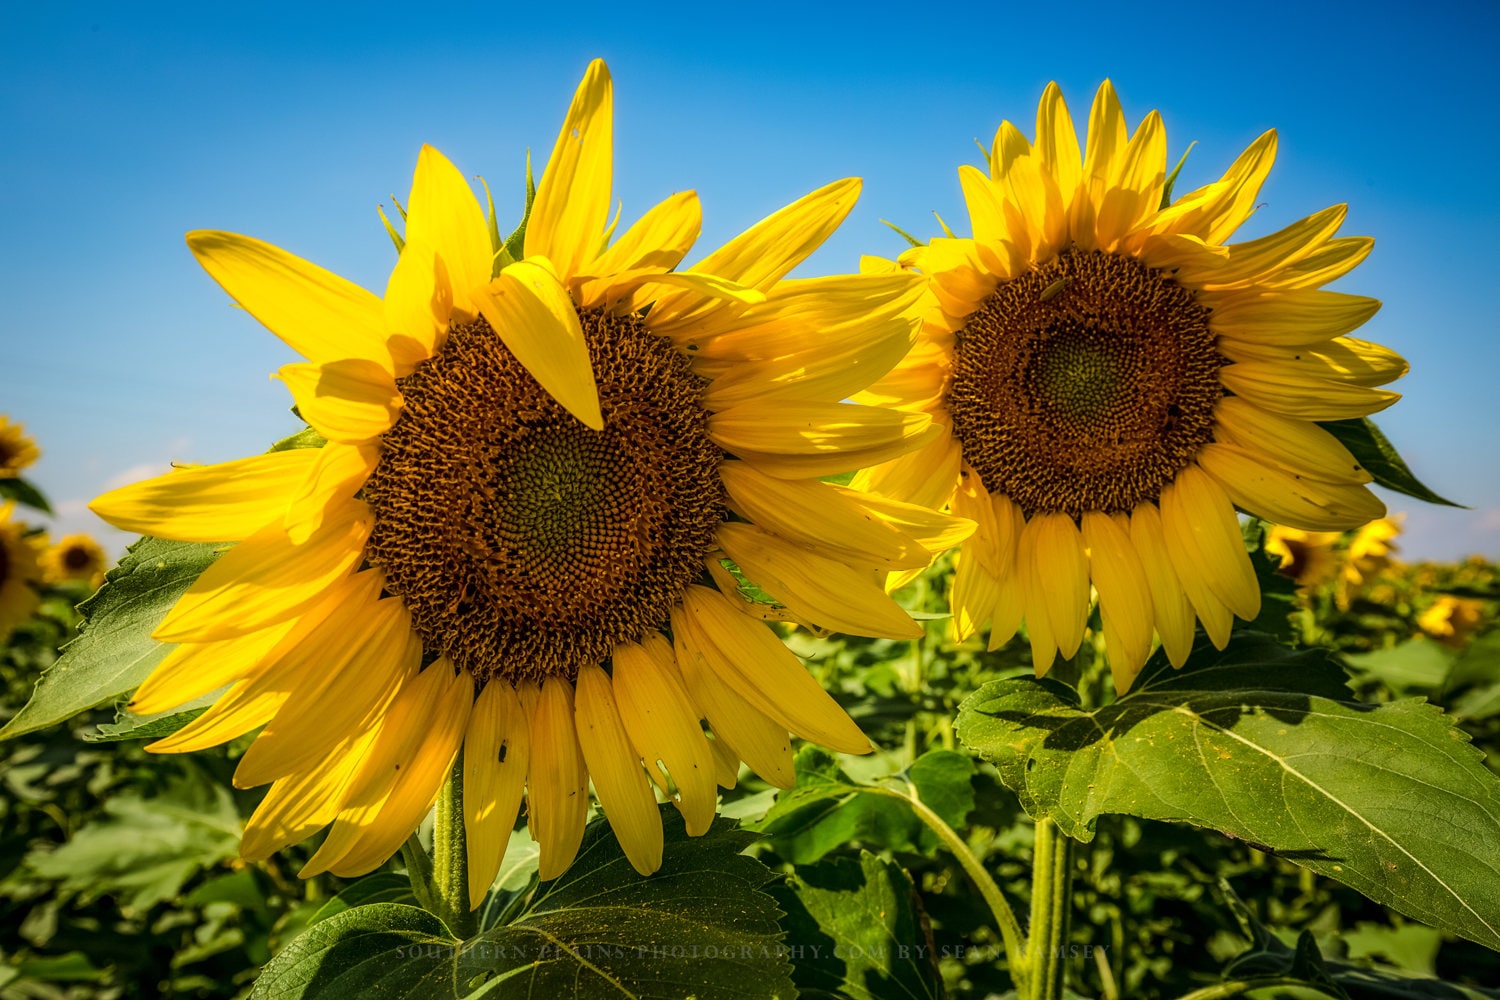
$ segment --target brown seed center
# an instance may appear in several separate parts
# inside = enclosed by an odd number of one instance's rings
[[[1216,351],[1206,309],[1168,275],[1130,258],[1096,251],[1063,250],[1057,257],[998,287],[959,331],[947,401],[963,454],[990,492],[1008,495],[1028,517],[1041,513],[1123,512],[1158,495],[1212,437],[1214,407],[1223,393],[1217,373],[1226,360]]]
[[[618,642],[633,641],[666,624],[685,587],[699,577],[727,508],[717,468],[723,453],[708,437],[703,384],[684,357],[634,318],[591,312],[580,315],[599,389],[605,429],[593,432],[567,413],[511,354],[483,319],[453,328],[441,352],[399,383],[405,403],[400,420],[383,438],[382,458],[363,491],[375,514],[368,558],[386,572],[388,590],[403,597],[428,650],[443,651],[478,680],[574,676],[581,663],[603,661]]]

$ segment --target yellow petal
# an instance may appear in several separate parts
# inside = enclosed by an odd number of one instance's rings
[[[978,547],[972,540],[955,558],[954,569],[949,592],[949,603],[952,613],[952,634],[955,641],[962,643],[979,631],[989,619],[1000,594],[1000,586],[993,572],[986,567],[975,551]]]
[[[147,745],[144,749],[153,753],[177,753],[203,750],[239,737],[265,724],[288,699],[286,690],[272,690],[241,680],[220,696],[209,709],[172,735]]]
[[[1271,129],[1258,137],[1235,161],[1220,180],[1178,197],[1173,204],[1148,221],[1150,228],[1157,232],[1172,231],[1196,236],[1211,244],[1222,244],[1253,212],[1259,192],[1273,165],[1277,149],[1277,133]]]
[[[354,446],[331,443],[318,450],[318,460],[287,508],[283,520],[290,539],[294,544],[301,544],[322,526],[330,511],[335,511],[352,501],[377,466],[381,454],[377,443]]]
[[[1177,539],[1179,552],[1198,556],[1192,563],[1197,575],[1223,604],[1243,620],[1252,620],[1259,614],[1260,602],[1259,586],[1250,563],[1238,522],[1228,497],[1212,478],[1196,465],[1181,470],[1174,481],[1162,491],[1160,506],[1167,537]],[[1174,559],[1179,574],[1186,584],[1187,571]]]
[[[673,661],[671,647],[663,641],[647,644],[621,643],[612,652],[613,688],[621,720],[633,746],[645,762],[648,775],[666,795],[674,785],[679,795],[675,802],[684,818],[688,835],[697,837],[708,830],[716,809],[715,765],[712,750],[699,724],[698,717]]]
[[[1373,248],[1374,240],[1368,237],[1348,237],[1330,240],[1322,248],[1290,265],[1266,281],[1266,287],[1278,290],[1293,290],[1317,288],[1347,274],[1367,257]]]
[[[1048,618],[1061,655],[1070,659],[1078,650],[1090,612],[1089,570],[1081,536],[1071,516],[1059,513],[1037,515],[1036,555],[1041,575],[1046,580],[1041,592],[1046,602]]]
[[[1325,482],[1279,468],[1272,458],[1228,444],[1210,442],[1200,450],[1197,461],[1225,490],[1233,502],[1248,512],[1276,523],[1311,531],[1339,531],[1351,529],[1384,516],[1386,506],[1364,486]]]
[[[908,413],[854,404],[804,402],[771,406],[746,403],[709,416],[709,433],[725,448],[754,462],[770,475],[791,478],[830,475],[866,464],[866,456],[908,450],[932,425],[932,418],[924,413]]]
[[[357,359],[348,359],[317,365],[300,363],[282,366],[277,375],[288,387],[303,418],[330,441],[351,444],[363,444],[374,440],[394,426],[403,405],[403,399],[390,373],[375,363]]]
[[[926,444],[897,459],[868,467],[857,474],[851,482],[852,488],[928,508],[939,509],[947,505],[954,492],[962,461],[961,449],[951,433],[941,433]]]
[[[589,265],[599,252],[609,212],[612,181],[613,128],[612,80],[603,60],[594,59],[576,91],[537,190],[525,237],[526,256],[542,255],[552,261],[564,278],[590,272]]]
[[[378,736],[353,780],[345,802],[328,836],[299,874],[304,879],[328,870],[344,878],[364,874],[384,862],[397,850],[431,808],[457,754],[473,702],[472,680],[466,671],[455,671],[450,661],[442,657],[405,685],[383,719]]]
[[[478,308],[500,339],[546,391],[589,428],[599,431],[603,426],[597,388],[587,347],[574,304],[546,258],[529,257],[506,268],[492,283],[474,294]]]
[[[296,616],[334,582],[348,575],[363,557],[363,548],[374,520],[363,501],[352,501],[330,516],[303,544],[293,545],[281,524],[275,521],[225,553],[204,571],[151,634],[158,640],[172,642],[197,642],[231,638],[263,629]]]
[[[1194,611],[1171,561],[1159,512],[1155,505],[1148,502],[1138,505],[1129,517],[1130,538],[1148,582],[1156,629],[1170,662],[1178,669],[1184,664],[1192,648],[1194,632]]]
[[[1155,619],[1146,572],[1126,531],[1111,515],[1096,511],[1084,512],[1082,523],[1083,539],[1089,550],[1091,575],[1099,596],[1100,615],[1106,634],[1108,655],[1117,693],[1123,693],[1143,667],[1150,653]]]
[[[1166,137],[1159,113],[1153,110],[1146,117],[1125,146],[1114,165],[1109,187],[1100,202],[1096,224],[1097,237],[1101,247],[1112,249],[1130,232],[1157,210],[1160,204],[1166,175]]]
[[[226,685],[247,678],[295,625],[295,621],[288,621],[232,640],[220,642],[182,644],[173,649],[151,673],[134,694],[128,706],[133,713],[144,715],[167,711]]]
[[[1211,278],[1203,281],[1203,288],[1213,289],[1271,285],[1276,273],[1316,252],[1327,243],[1347,216],[1347,205],[1336,205],[1293,223],[1276,232],[1261,238],[1229,246],[1229,259],[1214,271]]]
[[[1047,588],[1048,584],[1047,569],[1039,560],[1037,543],[1041,528],[1040,518],[1034,517],[1024,523],[1017,544],[1017,567],[1020,583],[1026,629],[1032,655],[1034,672],[1038,678],[1046,674],[1056,657],[1057,643],[1049,615]]]
[[[1370,483],[1372,477],[1337,438],[1314,422],[1283,417],[1263,410],[1241,397],[1229,396],[1220,400],[1215,411],[1215,436],[1220,440],[1251,451],[1272,456],[1278,465],[1320,480],[1354,484]]]
[[[716,739],[710,744],[718,759],[733,755],[743,760],[761,777],[777,787],[791,788],[795,781],[792,755],[787,731],[751,706],[719,677],[709,663],[708,654],[700,650],[685,619],[686,612],[680,606],[673,609],[671,614],[676,660],[693,703],[713,729]],[[733,778],[727,783],[718,778],[723,787],[733,787]],[[733,769],[726,759],[725,770]]]
[[[1245,342],[1286,347],[1306,347],[1349,333],[1367,321],[1379,310],[1381,303],[1378,299],[1320,290],[1293,290],[1273,294],[1233,295],[1215,303],[1210,322],[1212,328],[1222,336]]]
[[[1076,130],[1060,89],[1055,82],[1049,82],[1040,100],[1038,108],[1035,148],[1043,169],[1055,178],[1056,184],[1065,201],[1070,201],[1078,185],[1082,172],[1082,165]]]
[[[1220,378],[1226,388],[1262,409],[1290,418],[1309,421],[1325,421],[1363,417],[1384,409],[1400,398],[1400,393],[1347,383],[1331,377],[1307,376],[1282,364],[1266,362],[1236,362],[1220,369]]]
[[[662,864],[663,832],[657,804],[639,757],[624,729],[609,678],[597,664],[585,664],[578,670],[575,718],[579,742],[602,809],[626,856],[638,873],[645,875],[653,874]]]
[[[803,620],[820,627],[857,635],[914,638],[923,634],[921,627],[866,574],[837,560],[827,559],[751,525],[731,522],[720,526],[717,539],[726,554],[737,564],[751,582],[761,588]]]
[[[991,652],[1006,644],[1015,634],[1025,614],[1025,595],[1020,568],[1018,562],[1020,537],[1025,528],[1025,518],[1019,507],[1006,497],[998,495],[992,497],[995,538],[989,549],[998,557],[996,599],[992,611],[990,636],[987,647]]]
[[[795,543],[806,546],[835,559],[890,568],[925,568],[932,558],[925,547],[861,504],[861,494],[815,480],[784,480],[766,475],[743,462],[728,460],[720,465],[720,475],[728,494],[730,508],[741,517]],[[902,506],[885,501],[892,509]]]
[[[260,861],[305,839],[335,819],[353,778],[378,733],[378,727],[348,736],[315,768],[274,782],[246,824],[240,847],[241,857],[248,861]]]
[[[283,654],[283,660],[298,660],[291,696],[241,758],[233,779],[236,787],[247,788],[273,781],[313,766],[345,734],[366,728],[368,718],[384,713],[406,680],[421,666],[422,648],[411,629],[411,621],[399,598],[377,600],[378,586],[364,598],[335,609],[321,628],[301,644]],[[361,574],[378,580],[379,573]]]
[[[559,678],[549,678],[542,686],[530,718],[529,735],[531,750],[528,783],[528,823],[531,835],[540,847],[538,876],[543,881],[550,881],[563,874],[572,863],[582,839],[588,808],[588,773],[579,744],[574,719],[574,690],[571,684]]]
[[[469,894],[471,909],[480,905],[498,873],[522,801],[529,761],[529,747],[526,718],[513,686],[501,680],[492,678],[478,695],[470,716],[464,744],[464,792],[465,826],[469,863]]]
[[[437,351],[447,334],[453,310],[453,290],[446,264],[431,248],[412,240],[409,235],[389,280],[383,301],[389,348],[396,366],[394,373],[398,378],[407,375]],[[470,302],[467,312],[477,315]]]
[[[669,271],[677,266],[696,240],[701,230],[701,207],[696,191],[687,191],[673,194],[649,210],[629,229],[590,265],[592,274],[609,275],[644,269]],[[585,307],[594,304],[584,301]]]
[[[741,614],[721,593],[699,586],[690,586],[683,595],[683,617],[696,647],[719,678],[764,716],[795,734],[841,752],[859,754],[870,752],[870,741],[822,687],[807,672],[802,663],[765,624]]]
[[[858,178],[848,178],[818,189],[756,224],[692,267],[689,272],[714,275],[766,292],[830,236],[852,209],[858,197],[861,183]],[[690,323],[715,305],[701,294],[686,290],[659,298],[653,310],[653,325]]]
[[[213,465],[185,467],[164,475],[102,494],[89,504],[91,510],[110,523],[122,529],[180,541],[212,542],[245,540],[282,515],[320,458],[317,449],[290,449]]]
[[[1006,237],[1009,232],[1001,194],[990,178],[973,166],[961,165],[958,172],[962,190],[970,217],[974,238],[981,242],[997,241]]]
[[[406,244],[429,249],[442,263],[447,279],[451,307],[470,317],[477,316],[477,305],[471,298],[475,291],[488,285],[491,278],[495,251],[491,244],[486,219],[471,187],[457,168],[441,153],[429,145],[423,145],[414,174],[406,222]],[[433,294],[442,296],[440,282]],[[414,318],[422,318],[414,308]]]
[[[389,368],[393,365],[385,344],[386,336],[382,301],[372,293],[340,277],[269,244],[245,236],[215,231],[197,231],[187,234],[188,246],[204,269],[238,303],[276,336],[314,364],[357,357]]]

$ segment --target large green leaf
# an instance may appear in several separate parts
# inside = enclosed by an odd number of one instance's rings
[[[799,868],[787,883],[772,890],[787,915],[782,920],[797,987],[851,1000],[894,1000],[898,998],[938,998],[944,995],[935,946],[926,930],[913,881],[901,866],[863,851],[858,859],[838,858]]]
[[[796,787],[778,795],[775,803],[762,819],[746,826],[770,837],[777,854],[797,864],[811,864],[833,850],[855,843],[892,850],[934,850],[938,841],[904,802],[871,786],[859,784],[842,771],[832,754],[809,744],[799,751],[795,760]],[[934,749],[915,761],[904,775],[923,802],[951,826],[961,828],[975,801],[971,783],[975,767],[970,757],[951,751]]]
[[[1452,506],[1463,506],[1441,496],[1422,483],[1411,471],[1392,444],[1368,417],[1322,422],[1321,426],[1337,437],[1380,486],[1430,503]]]
[[[0,741],[43,729],[136,688],[172,646],[153,640],[149,634],[193,581],[214,560],[223,546],[167,541],[147,537],[132,545],[119,565],[108,574],[104,587],[80,606],[86,622],[80,635],[65,647],[62,657],[43,674],[27,704],[0,731]]]
[[[764,1000],[795,997],[775,901],[761,889],[774,876],[758,862],[739,853],[752,838],[720,819],[704,837],[688,838],[674,809],[663,810],[667,844],[662,869],[649,879],[636,875],[602,820],[590,825],[574,865],[561,878],[541,886],[510,922],[460,942],[431,913],[409,906],[385,902],[346,910],[314,924],[271,961],[250,995],[258,1000],[373,996],[427,1000],[480,996],[490,1000],[593,1000],[610,997],[673,1000],[689,997]]]
[[[1068,835],[1087,841],[1099,814],[1119,813],[1209,827],[1274,850],[1296,863],[1344,882],[1381,904],[1500,950],[1500,780],[1482,765],[1481,755],[1439,710],[1416,699],[1375,706],[1352,702],[1339,668],[1320,650],[1291,653],[1266,637],[1240,633],[1223,654],[1201,647],[1179,673],[1156,656],[1128,695],[1102,709],[1084,711],[1070,688],[1045,680],[1003,680],[986,685],[964,702],[959,715],[960,736],[993,763],[1032,815],[1052,817]]]

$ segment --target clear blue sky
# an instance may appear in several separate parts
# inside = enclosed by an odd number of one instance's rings
[[[545,158],[576,83],[591,56],[609,61],[616,89],[616,192],[628,221],[672,191],[695,187],[705,208],[702,253],[803,192],[842,176],[864,176],[864,195],[849,222],[812,260],[808,273],[855,270],[860,253],[896,254],[903,245],[878,219],[932,236],[934,209],[956,226],[965,220],[955,172],[1008,116],[1031,135],[1041,87],[1056,78],[1081,121],[1099,80],[1111,76],[1133,121],[1160,108],[1175,157],[1196,139],[1180,191],[1214,177],[1263,129],[1279,128],[1282,151],[1248,235],[1258,235],[1338,201],[1352,205],[1345,233],[1376,236],[1374,256],[1339,287],[1385,300],[1363,335],[1401,351],[1412,363],[1403,401],[1378,419],[1426,481],[1474,510],[1434,509],[1396,496],[1388,502],[1408,514],[1408,556],[1500,555],[1500,465],[1494,414],[1500,351],[1493,292],[1500,269],[1496,110],[1490,66],[1500,45],[1500,6],[1492,3],[1305,3],[1205,7],[1077,3],[862,5],[836,15],[815,4],[698,5],[680,16],[664,5],[567,5],[555,16],[539,5],[378,4],[8,5],[0,116],[0,183],[7,197],[0,264],[0,410],[25,423],[45,452],[32,477],[63,510],[58,529],[92,528],[117,547],[124,539],[94,522],[82,505],[100,490],[179,461],[215,462],[255,452],[296,427],[284,389],[267,378],[291,353],[230,303],[190,258],[181,235],[192,228],[224,228],[265,238],[380,292],[394,257],[374,210],[392,192],[404,197],[420,143],[429,141],[495,189],[503,222],[517,211],[525,150]]]

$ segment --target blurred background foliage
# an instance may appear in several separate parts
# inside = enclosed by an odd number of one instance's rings
[[[918,643],[824,637],[789,629],[786,639],[882,749],[869,757],[834,757],[810,746],[798,753],[798,789],[779,793],[750,777],[726,793],[723,812],[761,835],[750,851],[782,876],[769,889],[782,911],[792,978],[804,997],[990,997],[1011,989],[994,917],[962,866],[900,796],[911,794],[960,837],[1020,910],[1030,894],[1031,823],[990,767],[966,753],[954,734],[958,703],[988,681],[1032,673],[1026,642],[987,652],[979,639],[955,645],[942,611],[949,570],[944,560],[900,594],[928,628]],[[356,885],[327,875],[304,881],[295,876],[312,843],[254,864],[236,856],[240,829],[262,792],[233,790],[229,778],[247,741],[191,756],[146,754],[142,740],[113,740],[98,728],[116,721],[109,706],[0,746],[0,1000],[247,996],[260,967],[310,923],[357,901],[400,895],[400,857]],[[1211,831],[1107,815],[1090,850],[1080,851],[1068,959],[1077,996],[1178,997],[1237,973],[1283,973],[1325,986],[1264,991],[1263,996],[1481,997],[1500,980],[1500,954],[1410,921],[1257,846]],[[1450,712],[1497,769],[1500,744],[1500,567],[1476,557],[1458,564],[1403,563],[1396,519],[1340,536],[1246,527],[1267,598],[1256,628],[1292,645],[1319,645],[1339,652],[1361,700],[1424,697]],[[0,652],[0,725],[15,715],[79,623],[75,605],[92,591],[95,576],[40,578],[34,611],[13,627]],[[1054,673],[1088,691],[1106,686],[1088,650]],[[507,862],[508,899],[530,892],[524,868]]]

